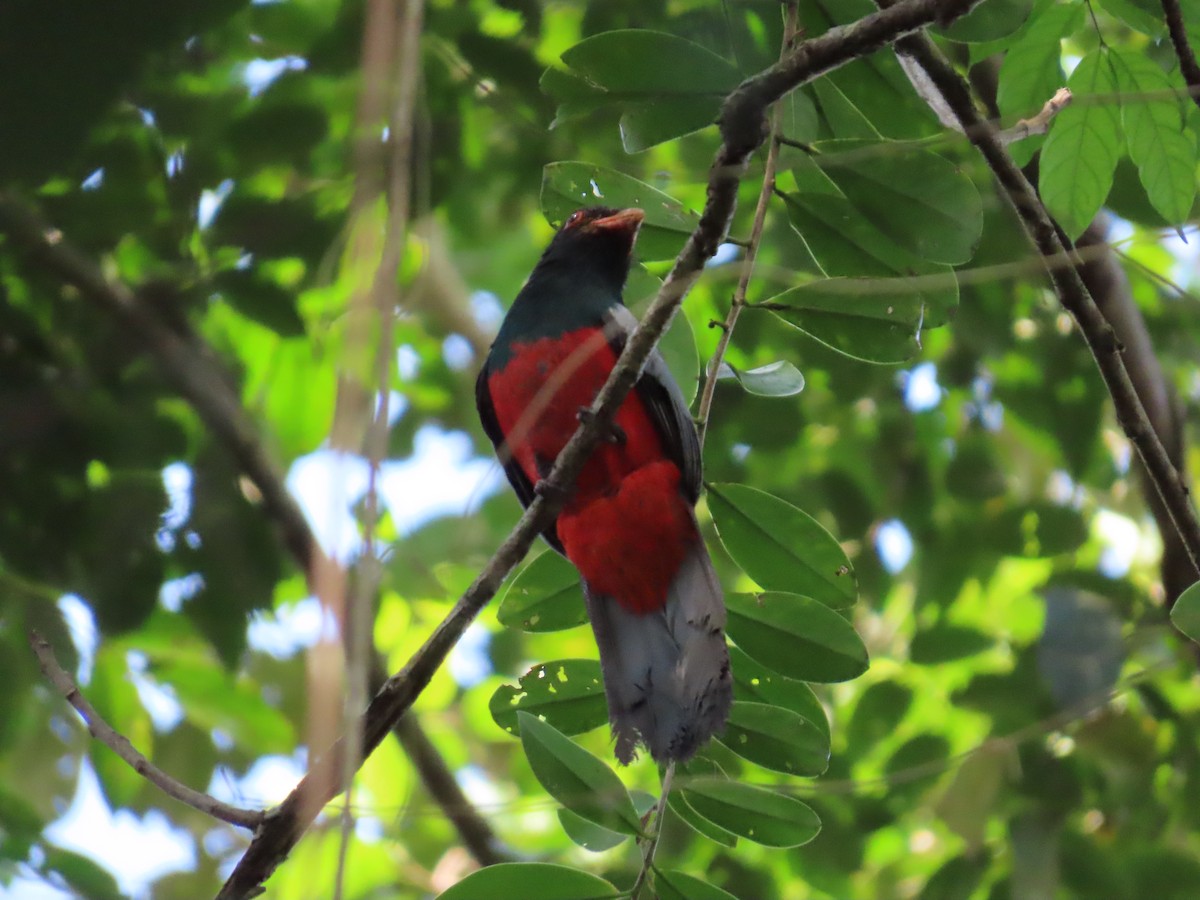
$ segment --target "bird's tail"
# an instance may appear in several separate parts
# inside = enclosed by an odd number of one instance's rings
[[[594,593],[583,583],[589,615],[598,645],[617,759],[628,765],[639,743],[644,744],[659,763],[688,760],[713,734],[724,728],[732,699],[732,682],[724,633],[726,614],[720,586],[702,539],[697,535],[668,591],[667,604],[653,613],[639,614],[626,610],[611,597]]]

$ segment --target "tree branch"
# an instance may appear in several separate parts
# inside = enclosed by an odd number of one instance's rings
[[[610,376],[577,431],[561,453],[547,481],[551,489],[534,499],[514,528],[444,620],[400,672],[392,676],[372,700],[362,720],[362,755],[369,755],[419,695],[472,620],[524,556],[536,538],[552,522],[565,495],[639,375],[649,355],[687,293],[728,232],[736,204],[737,188],[749,158],[766,136],[765,110],[786,92],[834,68],[877,49],[900,36],[937,21],[950,21],[968,11],[978,0],[903,0],[895,6],[801,44],[792,56],[740,84],[725,101],[719,123],[723,143],[711,168],[704,211],[641,323],[629,339]],[[239,900],[261,894],[261,884],[292,849],[328,799],[313,793],[313,785],[331,784],[342,749],[341,741],[317,760],[296,789],[273,810],[218,895],[219,900]]]
[[[1189,93],[1193,101],[1200,107],[1200,65],[1189,43],[1182,12],[1179,0],[1160,0],[1163,9],[1171,40],[1185,81],[1189,88]]]
[[[91,736],[109,748],[135,771],[170,797],[214,818],[247,829],[256,829],[265,817],[264,812],[238,808],[184,785],[155,766],[122,735],[106,722],[85,698],[72,678],[59,664],[49,643],[36,631],[29,631],[29,642],[38,660],[42,673],[83,719]]]
[[[255,425],[245,411],[223,368],[197,335],[168,324],[147,301],[125,285],[106,278],[95,262],[14,197],[0,191],[0,228],[63,281],[76,287],[86,298],[120,318],[148,349],[164,376],[190,404],[258,490],[267,515],[278,525],[288,550],[306,572],[310,571],[320,551],[299,505],[286,488],[281,470],[263,448]]]
[[[984,157],[1038,251],[1045,258],[1051,259],[1064,252],[1073,258],[1072,266],[1046,266],[1061,303],[1073,316],[1096,361],[1114,403],[1118,421],[1134,445],[1186,549],[1194,572],[1200,571],[1200,525],[1189,499],[1186,483],[1169,456],[1150,421],[1124,362],[1122,343],[1081,279],[1082,263],[1047,212],[1033,188],[975,108],[969,88],[926,36],[913,36],[897,43],[897,50],[912,57],[923,68],[961,124],[963,131]]]

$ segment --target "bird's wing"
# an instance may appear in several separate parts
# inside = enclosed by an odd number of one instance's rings
[[[536,495],[533,485],[511,453],[505,442],[505,436],[498,422],[493,405],[488,382],[488,366],[486,361],[476,380],[475,391],[476,404],[481,422],[485,432],[493,444],[502,464],[507,477],[523,507],[527,508],[533,501]],[[557,534],[556,525],[552,524],[541,533],[551,547],[558,552],[565,555],[565,551]]]
[[[649,413],[669,458],[679,467],[687,497],[694,503],[698,500],[702,481],[701,450],[695,424],[683,393],[668,368],[663,357],[656,348],[651,354],[635,387],[638,394]],[[619,305],[610,308],[606,329],[610,345],[618,355],[637,324],[637,319],[627,307]]]

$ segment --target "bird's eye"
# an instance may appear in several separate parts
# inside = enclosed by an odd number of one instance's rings
[[[568,218],[563,228],[569,229],[579,225],[584,220],[585,216],[584,210],[577,210]]]

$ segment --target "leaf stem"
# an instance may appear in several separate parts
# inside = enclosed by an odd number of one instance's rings
[[[648,837],[643,856],[641,868],[629,895],[630,900],[637,900],[641,890],[645,884],[648,873],[652,867],[663,825],[663,820],[675,770],[675,764],[672,760],[667,766],[662,779],[661,795],[655,809],[654,826]]]
[[[724,323],[712,323],[722,331],[714,354],[707,367],[698,410],[697,423],[700,446],[703,448],[721,364],[742,309],[746,304],[746,294],[751,279],[765,221],[766,211],[775,188],[775,176],[779,147],[782,142],[778,135],[780,115],[777,107],[773,112],[762,184],[756,208],[751,232],[737,285]],[[781,52],[781,61],[790,53],[798,30],[798,2],[788,2]]]

